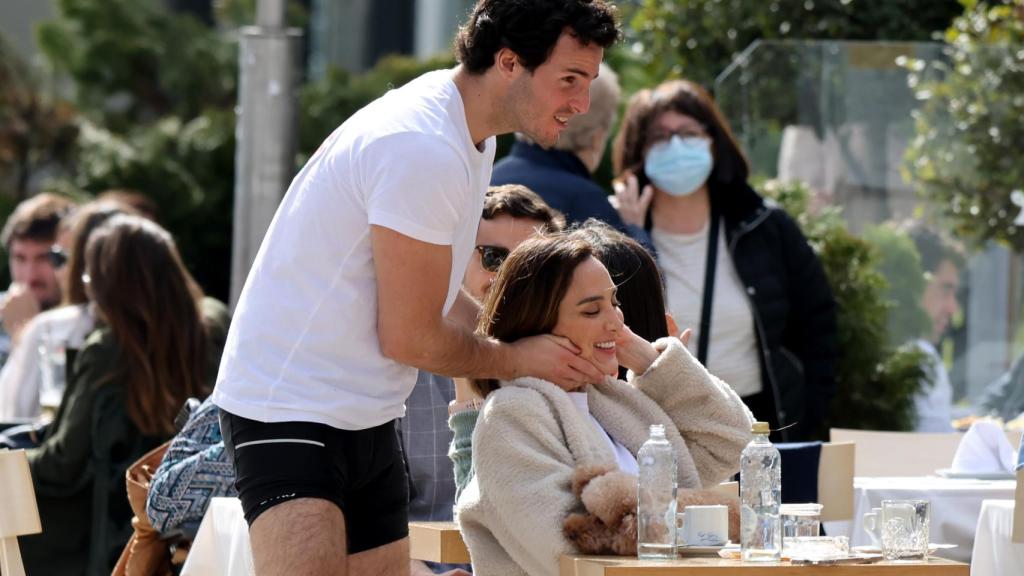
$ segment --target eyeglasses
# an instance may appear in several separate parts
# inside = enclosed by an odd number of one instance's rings
[[[647,141],[648,146],[652,146],[669,141],[673,135],[678,136],[683,139],[690,138],[710,138],[703,127],[687,126],[674,131],[661,128],[652,128],[648,136]]]
[[[64,250],[58,245],[53,245],[50,249],[48,255],[49,260],[52,266],[57,269],[61,268],[66,264],[68,257]]]
[[[481,259],[481,266],[488,272],[496,273],[509,254],[509,249],[504,247],[494,246],[479,245],[474,248],[480,253]]]

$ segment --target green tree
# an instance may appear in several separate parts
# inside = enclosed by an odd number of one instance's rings
[[[28,196],[32,177],[42,170],[59,171],[67,161],[77,134],[77,128],[74,122],[77,113],[71,103],[47,96],[41,88],[38,78],[0,35],[0,215],[5,218],[14,205]]]
[[[905,159],[904,176],[947,217],[960,237],[981,242],[992,240],[1001,241],[1019,252],[1024,250],[1024,230],[1015,222],[1024,204],[1024,165],[1019,158],[1020,150],[1024,149],[1024,1],[988,2],[962,0],[965,11],[946,32],[948,62],[907,61],[911,86],[923,104],[915,116],[916,137],[912,140]]]
[[[943,30],[961,10],[957,0],[634,0],[623,5],[628,23],[626,49],[641,63],[650,78],[660,79],[683,76],[708,85],[744,50],[755,40],[823,39],[836,40],[930,40],[935,32]]]
[[[58,0],[58,18],[40,26],[37,33],[40,48],[56,72],[67,74],[73,82],[76,104],[90,120],[117,132],[125,132],[141,124],[149,124],[171,114],[188,121],[209,108],[228,109],[235,105],[237,73],[237,48],[232,36],[221,34],[190,16],[171,13],[157,0]]]

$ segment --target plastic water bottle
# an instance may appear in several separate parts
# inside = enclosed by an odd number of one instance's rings
[[[781,491],[781,461],[779,451],[768,441],[769,425],[765,422],[755,422],[752,427],[753,439],[745,448],[741,455],[740,487],[741,497],[741,552],[743,561],[777,561],[781,559],[782,545],[782,526],[780,513]]]
[[[638,487],[637,536],[638,557],[645,559],[676,558],[676,506],[677,473],[675,456],[672,446],[666,438],[663,425],[651,425],[649,438],[640,449],[637,456],[639,473]]]

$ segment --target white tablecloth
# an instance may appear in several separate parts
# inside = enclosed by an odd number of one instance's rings
[[[1024,574],[1024,543],[1011,543],[1011,536],[1013,524],[1014,500],[985,500],[982,504],[975,537],[971,570],[972,576],[1019,576]]]
[[[251,576],[255,574],[247,523],[244,518],[240,501],[236,498],[225,498],[220,497],[212,499],[209,507],[200,525],[198,532],[182,570],[182,576],[205,576],[212,575],[235,576]]]
[[[1015,480],[988,481],[934,477],[905,477],[893,478],[855,477],[854,482],[854,510],[852,522],[825,522],[825,529],[831,535],[849,535],[851,547],[873,544],[863,527],[863,515],[874,507],[881,507],[881,501],[887,499],[923,499],[930,501],[930,539],[933,543],[956,544],[956,548],[941,551],[937,554],[946,558],[970,563],[973,546],[983,499],[1010,499],[1014,497]]]

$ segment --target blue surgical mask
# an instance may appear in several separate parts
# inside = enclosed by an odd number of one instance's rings
[[[649,150],[645,159],[644,170],[647,177],[657,188],[673,196],[687,196],[698,190],[706,181],[711,172],[713,164],[709,141],[705,138],[695,137],[682,138],[674,134],[669,141],[657,144]]]

